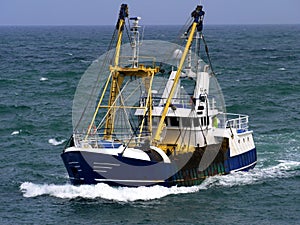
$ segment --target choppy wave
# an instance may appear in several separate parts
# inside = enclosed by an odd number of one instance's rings
[[[52,138],[48,140],[48,144],[49,143],[55,146],[63,144],[66,140],[64,140],[58,141],[56,138]]]
[[[244,185],[249,185],[263,182],[269,179],[287,178],[299,175],[300,162],[290,161],[279,161],[278,165],[267,168],[255,169],[249,172],[239,172],[223,176],[216,176],[208,178],[200,186],[186,187],[175,187],[168,188],[159,186],[147,187],[139,187],[135,188],[129,187],[112,187],[106,184],[88,185],[74,186],[70,184],[59,185],[53,184],[36,184],[29,182],[25,182],[21,184],[20,189],[23,193],[23,197],[34,197],[44,195],[54,196],[54,197],[71,199],[79,197],[83,198],[92,199],[99,198],[121,202],[128,202],[140,200],[146,201],[161,198],[170,195],[193,193],[213,187],[228,187]]]
[[[17,135],[21,133],[23,131],[21,130],[18,130],[14,131],[10,134],[13,135]]]
[[[42,77],[41,76],[40,81],[48,81],[48,78],[46,77]]]
[[[90,64],[91,62],[92,61],[85,60],[82,59],[82,60],[79,61],[86,64]]]
[[[24,182],[20,187],[24,197],[34,197],[42,195],[48,195],[60,198],[67,198],[71,199],[79,197],[90,199],[101,198],[109,200],[113,200],[123,202],[142,200],[146,201],[161,198],[169,195],[176,194],[180,194],[196,192],[200,190],[202,186],[184,187],[174,187],[176,186],[170,188],[158,186],[148,187],[139,187],[135,188],[127,187],[112,187],[106,184],[88,185],[75,186],[68,184],[63,185],[47,184],[36,184],[29,182]]]
[[[279,164],[271,167],[263,168],[256,168],[248,172],[238,172],[234,173],[224,176],[218,176],[210,177],[204,181],[206,188],[214,186],[215,187],[217,186],[228,187],[245,185],[261,183],[268,180],[273,179],[277,179],[288,178],[300,175],[299,171],[300,167],[300,162],[293,161],[279,160]]]
[[[287,69],[283,67],[276,69],[280,71],[285,71]]]

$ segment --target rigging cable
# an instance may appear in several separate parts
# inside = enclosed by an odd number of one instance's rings
[[[139,125],[138,125],[133,133],[130,138],[126,145],[125,144],[124,148],[121,153],[118,153],[119,156],[123,156],[123,155],[125,151],[128,147],[130,143],[135,135],[136,133],[137,135],[137,131],[141,125],[143,121],[147,115],[147,114],[149,110],[149,108],[148,108],[143,117],[139,123]]]
[[[100,66],[101,70],[99,72],[96,83],[95,81],[94,84],[96,84],[92,87],[92,91],[90,92],[89,97],[84,108],[83,112],[82,112],[78,122],[76,125],[76,128],[75,126],[74,131],[76,131],[79,125],[82,120],[85,113],[90,103],[92,98],[94,95],[97,85],[98,84],[99,84],[100,77],[101,73],[102,75],[103,69],[107,63],[109,56],[110,51],[112,48],[112,44],[115,38],[116,34],[116,30],[115,28],[111,39],[110,44],[106,53],[101,67]],[[103,90],[103,87],[102,88]]]
[[[128,37],[130,44],[132,43],[132,37],[131,39],[130,32],[128,30],[126,23],[125,25],[126,33]],[[129,28],[129,30],[131,30],[129,18],[127,16],[127,21]]]
[[[202,35],[202,39],[205,46],[205,49],[209,63],[209,65],[213,74],[215,75],[212,65],[211,60],[209,53],[208,46],[206,42],[203,33]]]

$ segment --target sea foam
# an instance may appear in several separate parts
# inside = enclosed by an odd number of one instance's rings
[[[16,135],[20,134],[21,130],[17,130],[15,131],[14,131],[10,134],[12,135]]]
[[[49,143],[55,146],[63,144],[65,141],[66,140],[63,140],[59,141],[54,138],[52,138],[48,140],[48,144]]]
[[[41,77],[40,80],[41,81],[47,81],[49,79],[45,77]]]
[[[238,172],[223,176],[216,176],[207,178],[203,183],[197,186],[187,187],[179,187],[175,186],[170,188],[158,186],[146,187],[112,187],[106,184],[100,183],[96,185],[88,185],[74,186],[70,184],[59,185],[53,184],[35,184],[31,182],[25,182],[21,184],[20,189],[24,197],[34,197],[44,195],[55,196],[53,197],[72,199],[80,197],[82,198],[91,199],[99,198],[121,202],[131,202],[140,200],[145,201],[162,198],[171,195],[185,194],[199,192],[214,187],[216,188],[221,187],[228,187],[244,185],[251,185],[259,183],[269,179],[278,179],[293,177],[299,175],[300,162],[290,161],[279,161],[279,164],[268,168],[260,168],[247,172]]]
[[[112,187],[106,184],[100,183],[96,185],[87,185],[75,186],[68,184],[63,185],[47,184],[36,184],[29,182],[23,182],[20,187],[24,197],[34,197],[44,195],[48,195],[60,198],[67,198],[71,199],[79,197],[83,198],[92,199],[99,198],[123,202],[128,202],[140,200],[144,200],[144,201],[161,198],[169,195],[178,194],[190,193],[197,192],[201,189],[201,185],[199,186],[187,187],[173,187],[169,188],[160,186],[146,187]]]
[[[277,165],[265,168],[255,168],[247,172],[237,172],[233,173],[223,176],[215,176],[207,178],[204,182],[207,189],[208,188],[213,186],[215,187],[217,186],[228,187],[246,185],[261,183],[267,180],[272,179],[279,179],[293,177],[299,175],[300,162],[293,161],[279,160]]]
[[[280,71],[285,71],[287,69],[283,67],[276,69]]]

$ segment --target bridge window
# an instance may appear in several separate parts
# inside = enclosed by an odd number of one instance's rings
[[[177,117],[169,117],[170,122],[170,126],[174,126],[179,127],[179,118]]]
[[[199,118],[194,118],[194,122],[193,120],[194,124],[194,127],[199,127],[200,125],[200,123]]]
[[[192,121],[191,123],[192,119],[190,118],[182,118],[182,126],[185,127],[191,127],[192,125]]]

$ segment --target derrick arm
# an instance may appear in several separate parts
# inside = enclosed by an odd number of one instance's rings
[[[153,144],[156,145],[159,143],[161,136],[162,131],[164,127],[164,121],[166,116],[168,112],[169,107],[171,103],[171,100],[173,96],[177,85],[179,80],[183,65],[185,61],[187,55],[192,43],[194,34],[195,33],[199,18],[198,16],[194,21],[191,28],[191,31],[188,38],[184,51],[179,64],[178,69],[175,76],[173,85],[172,86],[170,93],[168,97],[162,113],[161,118],[159,122],[157,130],[153,140]]]
[[[117,67],[119,64],[120,51],[121,47],[125,18],[128,17],[128,8],[127,4],[122,4],[120,9],[119,16],[117,23],[116,28],[118,31],[118,35],[115,54],[114,62],[114,66]],[[111,80],[110,97],[109,106],[111,106],[115,101],[116,97],[118,94],[119,87],[120,87],[123,81],[122,77],[121,80],[119,74],[116,70],[111,70],[110,78]],[[109,112],[108,116],[106,120],[105,133],[105,138],[109,139],[112,133],[113,128],[112,124],[113,124],[112,112]],[[90,133],[103,98],[103,95],[102,95],[95,112],[92,120],[88,128],[87,133],[85,138],[87,139],[87,138]],[[105,89],[107,88],[108,84],[108,82],[107,81]]]
[[[125,18],[128,17],[128,8],[127,4],[122,4],[120,9],[118,21],[116,27],[118,31],[118,37],[116,47],[114,63],[114,67],[111,67],[112,78],[111,83],[109,99],[108,107],[109,105],[109,107],[115,104],[116,99],[119,93],[120,88],[124,79],[116,69],[119,65],[120,50],[121,48],[123,32],[125,22]],[[106,120],[104,135],[105,140],[106,139],[111,139],[111,136],[113,132],[114,128],[113,123],[114,125],[114,119],[115,109],[111,108],[108,113]]]

